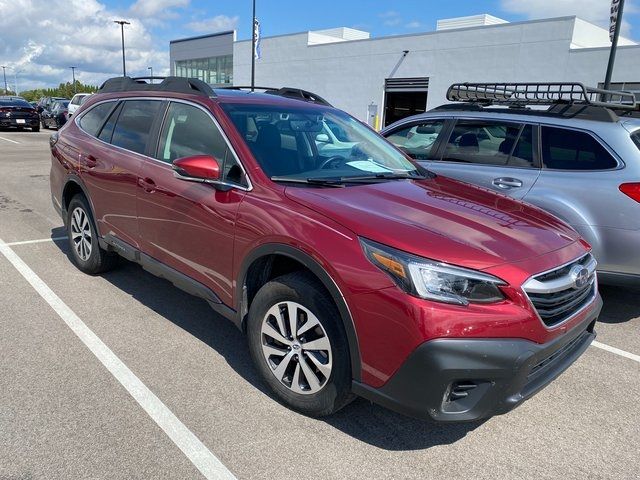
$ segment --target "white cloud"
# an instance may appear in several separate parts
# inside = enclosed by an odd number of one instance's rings
[[[509,12],[522,15],[532,19],[574,15],[604,27],[608,28],[611,2],[608,0],[502,0],[501,3],[503,9]],[[638,11],[634,3],[626,1],[624,14],[630,14]],[[630,24],[625,20],[623,23],[623,33],[628,35],[631,29]]]
[[[235,29],[238,25],[239,17],[237,16],[230,17],[225,15],[218,15],[212,18],[200,21],[195,21],[187,24],[187,27],[198,32],[208,32],[213,33],[222,31]]]
[[[410,29],[417,29],[422,27],[422,26],[421,22],[417,21],[413,21],[408,23],[405,25],[405,28]]]
[[[147,18],[155,17],[170,18],[175,16],[174,8],[184,8],[190,5],[190,0],[137,0],[130,8],[132,14],[140,17]]]
[[[55,86],[61,82],[71,81],[70,65],[77,67],[76,78],[85,83],[100,84],[108,77],[121,75],[121,50],[120,27],[112,21],[121,18],[132,22],[125,26],[125,38],[128,75],[146,75],[148,66],[153,66],[158,75],[168,74],[168,45],[157,45],[147,27],[147,21],[135,15],[125,15],[111,10],[97,0],[51,0],[47,2],[28,0],[0,0],[0,29],[3,39],[0,43],[0,62],[11,67],[6,73],[13,84],[15,71],[19,71],[18,82],[20,90]],[[175,0],[171,3],[176,4],[180,0]]]
[[[399,25],[402,21],[400,14],[397,11],[391,10],[382,13],[377,16],[382,19],[385,26],[395,26]]]

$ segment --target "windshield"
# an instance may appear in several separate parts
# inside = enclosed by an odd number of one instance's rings
[[[356,119],[341,111],[314,107],[262,106],[238,104],[222,104],[262,168],[268,176],[277,181],[295,180],[352,179],[367,177],[383,178],[396,177],[421,176],[416,166],[401,153]]]

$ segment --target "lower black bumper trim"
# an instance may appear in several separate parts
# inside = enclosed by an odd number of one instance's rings
[[[597,305],[583,322],[565,334],[546,344],[540,344],[520,339],[438,339],[426,342],[417,348],[384,386],[376,388],[357,382],[352,383],[354,393],[400,413],[414,417],[445,422],[475,421],[508,412],[538,392],[566,370],[588,347],[596,336],[593,327],[603,305],[599,295],[596,300]]]

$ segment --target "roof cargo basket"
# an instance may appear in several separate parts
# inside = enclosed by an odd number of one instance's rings
[[[151,92],[170,92],[192,94],[210,97],[216,97],[215,93],[211,87],[201,80],[193,78],[173,77],[157,77],[115,77],[107,80],[102,84],[97,93],[132,92],[136,91]],[[146,80],[161,80],[161,83],[147,83]]]
[[[552,106],[563,105],[579,105],[603,107],[615,110],[633,110],[637,108],[636,99],[632,92],[608,90],[583,86],[583,83],[460,83],[451,85],[447,93],[447,100],[457,102],[465,102],[477,104],[484,106],[500,105],[521,108],[527,106],[540,105]]]
[[[237,90],[259,90],[265,93],[295,99],[326,106],[333,107],[330,103],[318,95],[316,94],[302,89],[290,87],[277,88],[271,87],[261,87],[239,86],[231,86],[227,87],[221,87],[222,89]]]

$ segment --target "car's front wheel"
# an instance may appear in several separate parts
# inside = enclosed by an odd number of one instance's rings
[[[249,310],[247,330],[250,351],[254,362],[262,377],[281,402],[306,415],[317,417],[332,414],[347,404],[353,398],[350,392],[351,382],[351,372],[348,346],[339,313],[332,299],[317,279],[307,272],[296,272],[276,278],[264,285],[257,293]]]
[[[67,213],[67,228],[69,244],[71,251],[71,258],[74,264],[82,271],[92,275],[104,272],[110,270],[116,266],[118,258],[117,254],[102,249],[99,244],[97,231],[95,226],[87,200],[83,195],[79,194],[74,196],[69,205]]]

